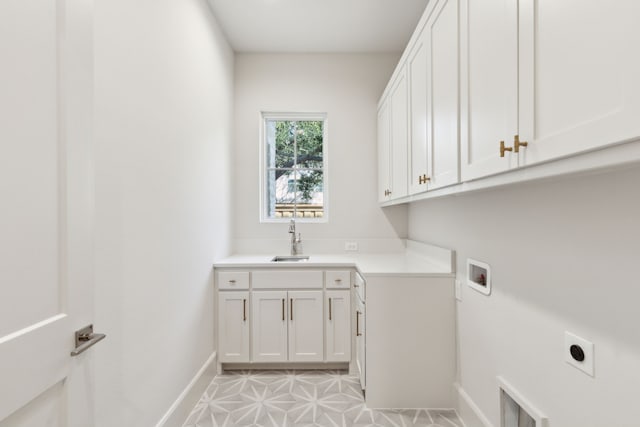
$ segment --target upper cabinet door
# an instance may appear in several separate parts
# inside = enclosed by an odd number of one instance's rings
[[[528,165],[633,139],[640,136],[640,56],[637,51],[640,44],[640,27],[638,23],[640,7],[637,1],[625,0],[604,3],[596,0],[520,0],[520,140],[528,142],[528,147],[519,149],[520,165]]]
[[[511,146],[513,136],[517,134],[518,94],[518,3],[512,0],[461,0],[460,15],[462,24],[461,29],[461,169],[462,180],[466,181],[501,172],[516,164],[516,159],[512,152],[505,152],[505,157],[500,157],[500,141],[504,141],[507,146]]]
[[[410,157],[409,164],[409,194],[416,194],[428,190],[425,178],[428,174],[427,133],[427,110],[428,96],[427,89],[428,47],[424,31],[417,41],[411,52],[407,61],[407,69],[409,81],[410,125],[409,151]]]
[[[389,192],[391,187],[390,180],[390,171],[391,157],[390,149],[391,145],[390,126],[390,110],[388,100],[384,100],[378,111],[378,201],[383,202],[389,199]]]
[[[391,109],[391,186],[391,199],[396,199],[404,197],[408,194],[407,170],[408,162],[408,87],[406,75],[406,69],[403,67],[398,75],[390,95]]]
[[[429,41],[428,53],[430,66],[428,76],[429,83],[428,134],[428,149],[429,153],[428,182],[429,190],[459,183],[459,114],[458,110],[459,88],[459,14],[458,0],[441,0],[436,6],[434,11],[427,23],[427,37]]]

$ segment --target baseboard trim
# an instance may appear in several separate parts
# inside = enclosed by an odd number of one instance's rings
[[[454,383],[454,389],[457,395],[457,412],[466,427],[494,427],[493,425],[462,387],[459,383]]]
[[[214,351],[199,370],[156,425],[156,427],[177,427],[182,426],[188,414],[193,408],[204,391],[216,374],[216,364],[215,364],[217,353]]]

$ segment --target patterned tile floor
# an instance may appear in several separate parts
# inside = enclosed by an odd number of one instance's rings
[[[232,371],[215,377],[186,421],[183,427],[298,427],[364,427],[368,426],[395,427],[462,427],[463,425],[454,411],[418,409],[406,410],[373,410],[366,407],[359,385],[358,378],[341,371]]]

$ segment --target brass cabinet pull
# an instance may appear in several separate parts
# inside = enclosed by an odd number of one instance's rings
[[[247,322],[246,321],[247,319],[246,312],[246,301],[248,300],[244,299],[243,300],[243,321]]]
[[[528,146],[528,142],[521,142],[519,138],[519,135],[515,135],[514,138],[514,150],[512,150],[516,153],[520,153],[519,152],[520,147],[526,147]]]
[[[505,151],[513,151],[513,148],[511,147],[505,147],[505,145],[504,141],[500,141],[500,157],[504,157],[505,155]]]
[[[285,321],[285,299],[282,299],[282,321]]]
[[[359,317],[361,313],[360,311],[356,311],[356,336],[360,336],[362,335],[359,330]]]
[[[230,284],[235,284],[236,282],[236,280],[234,279],[232,279],[230,280],[229,281]]]
[[[290,320],[293,321],[293,298],[291,298],[290,301]]]
[[[430,177],[429,177],[425,174],[420,176],[419,177],[419,184],[426,184],[429,180],[430,182]]]
[[[329,298],[329,319],[331,322],[332,318],[332,298]]]

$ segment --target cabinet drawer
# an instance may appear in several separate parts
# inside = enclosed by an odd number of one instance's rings
[[[340,271],[327,271],[325,277],[325,285],[327,289],[349,289],[351,282],[351,272],[347,270],[342,270]]]
[[[322,281],[323,275],[322,271],[285,271],[280,270],[276,271],[256,271],[252,273],[252,283],[253,289],[285,289],[289,288],[304,289],[314,288],[317,289],[322,288],[323,284]]]
[[[249,289],[249,272],[223,271],[218,272],[218,289],[222,290],[245,289]]]

